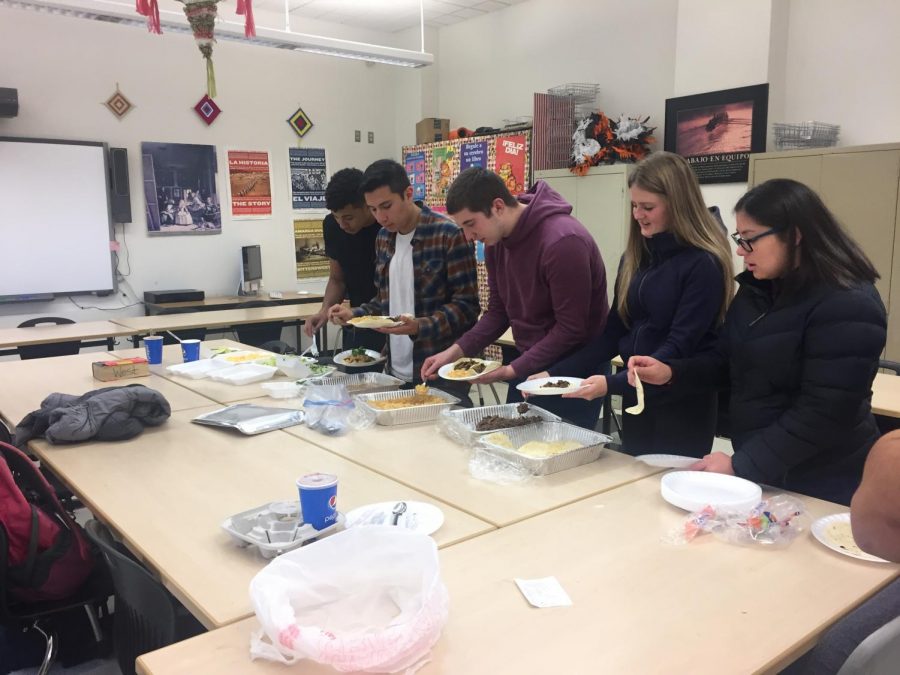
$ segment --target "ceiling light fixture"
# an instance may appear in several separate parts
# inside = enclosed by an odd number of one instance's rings
[[[245,38],[243,22],[233,22],[219,19],[216,23],[216,38],[226,40],[278,48],[294,50],[384,64],[416,68],[433,65],[433,55],[424,51],[424,32],[421,52],[321,36],[267,28],[257,25],[255,38]],[[133,3],[127,4],[110,0],[0,0],[0,7],[16,8],[138,27],[146,29],[146,18],[136,15]],[[161,26],[164,32],[192,33],[182,13],[160,10]]]

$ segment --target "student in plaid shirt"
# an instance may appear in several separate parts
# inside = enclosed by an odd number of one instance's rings
[[[404,167],[393,160],[377,160],[365,170],[361,188],[366,202],[382,228],[376,240],[375,298],[351,310],[336,304],[328,311],[332,322],[342,324],[353,317],[368,315],[387,315],[400,317],[401,326],[376,329],[388,335],[389,373],[412,384],[421,382],[420,373],[424,359],[447,348],[475,324],[479,313],[476,266],[474,249],[460,229],[449,219],[412,200],[413,189]],[[440,388],[459,394],[467,401],[468,383],[442,382]]]

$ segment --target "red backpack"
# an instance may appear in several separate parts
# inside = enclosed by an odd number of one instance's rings
[[[95,567],[89,544],[81,528],[63,508],[54,490],[34,463],[16,447],[0,442],[0,523],[6,532],[7,544],[7,576],[8,590],[12,598],[25,602],[63,599],[77,591]]]

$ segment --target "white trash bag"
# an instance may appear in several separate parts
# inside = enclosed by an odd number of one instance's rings
[[[251,636],[250,653],[252,659],[262,658],[289,664],[306,659],[329,665],[342,672],[413,672],[426,663],[447,619],[449,594],[440,578],[436,544],[430,537],[395,527],[357,527],[340,532],[276,558],[255,576],[250,585],[251,600],[262,627]]]

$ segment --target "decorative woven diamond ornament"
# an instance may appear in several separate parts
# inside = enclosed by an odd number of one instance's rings
[[[194,109],[201,118],[205,121],[207,125],[211,125],[222,111],[216,103],[207,95],[204,96],[194,107]]]
[[[116,91],[104,104],[118,119],[122,119],[134,106],[121,92],[117,83]]]
[[[313,123],[301,108],[298,108],[296,112],[287,120],[289,124],[301,138],[313,127]]]

